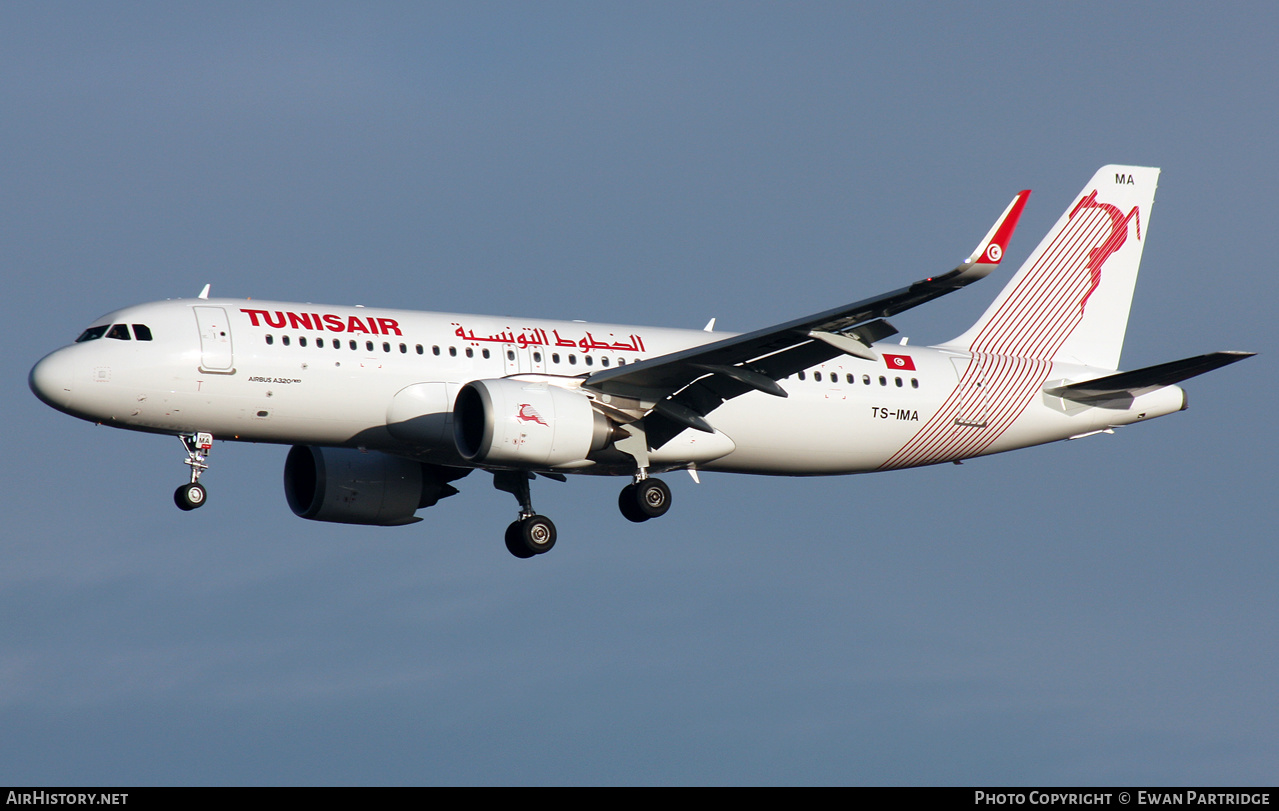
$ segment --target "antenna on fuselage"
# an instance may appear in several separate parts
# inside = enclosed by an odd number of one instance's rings
[[[211,288],[211,284],[206,284],[197,298],[207,300],[209,296]]]

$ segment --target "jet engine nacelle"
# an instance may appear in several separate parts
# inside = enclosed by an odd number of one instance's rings
[[[592,452],[604,448],[611,439],[612,428],[607,419],[593,408],[589,399],[583,394],[543,383],[509,379],[471,381],[460,390],[454,406],[454,433],[458,451],[469,462],[539,467],[553,467],[583,461]]]
[[[363,452],[355,449],[293,446],[285,463],[284,480],[286,497],[293,512],[300,517],[318,521],[385,526],[405,525],[422,520],[414,515],[416,510],[434,505],[439,499],[459,492],[447,483],[470,472],[434,466],[377,452]]]

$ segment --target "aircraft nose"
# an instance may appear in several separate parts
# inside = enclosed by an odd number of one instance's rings
[[[75,362],[66,349],[60,349],[48,355],[37,363],[29,373],[29,386],[37,397],[51,407],[65,411],[70,407],[76,385]]]

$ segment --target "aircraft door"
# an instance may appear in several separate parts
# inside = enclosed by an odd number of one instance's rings
[[[980,363],[977,359],[961,358],[951,358],[959,379],[960,393],[960,406],[958,415],[954,419],[955,424],[963,426],[983,428],[988,424],[986,392]]]
[[[200,335],[201,351],[201,359],[200,370],[204,372],[230,374],[234,373],[232,341],[229,322],[224,308],[211,306],[194,306],[194,310]]]

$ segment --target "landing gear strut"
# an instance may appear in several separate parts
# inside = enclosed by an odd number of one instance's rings
[[[525,471],[495,471],[494,476],[494,488],[513,494],[520,503],[519,519],[509,525],[505,533],[505,541],[508,551],[517,558],[526,559],[549,551],[555,544],[557,535],[555,526],[549,518],[536,514],[532,508],[529,481],[534,475]]]
[[[209,467],[205,460],[212,448],[213,438],[209,433],[202,432],[179,436],[189,457],[184,461],[191,469],[190,482],[177,488],[174,494],[174,500],[177,507],[184,511],[193,510],[203,505],[207,499],[207,492],[203,485],[199,484],[199,478]]]
[[[638,523],[663,515],[669,510],[671,503],[671,493],[669,488],[662,480],[648,477],[646,473],[642,471],[637,474],[635,482],[623,488],[618,499],[619,509],[628,520]]]

